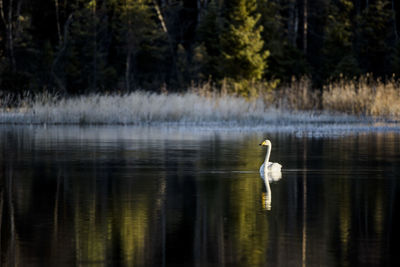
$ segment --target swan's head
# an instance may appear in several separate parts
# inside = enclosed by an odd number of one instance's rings
[[[258,145],[262,146],[271,146],[271,144],[270,140],[264,140],[263,142]]]

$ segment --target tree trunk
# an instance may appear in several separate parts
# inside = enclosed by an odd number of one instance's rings
[[[92,9],[93,30],[94,35],[93,40],[93,46],[94,44],[93,51],[93,70],[92,85],[92,89],[96,90],[97,88],[97,30],[96,11],[97,11],[96,8],[97,2],[98,1],[94,0],[94,3]]]
[[[290,0],[289,5],[289,11],[288,30],[288,39],[291,45],[295,47],[296,47],[297,36],[298,30],[298,12],[296,2],[296,0]]]
[[[55,0],[55,4],[56,20],[57,32],[59,41],[59,45],[61,45],[62,41],[61,32],[60,22],[59,9],[59,0]]]
[[[0,17],[1,21],[4,26],[4,31],[2,26],[1,28],[0,26],[0,39],[8,40],[7,39],[7,35],[8,37],[7,30],[7,24],[4,11],[4,5],[3,0],[0,0]],[[7,48],[7,45],[6,46]]]
[[[204,14],[206,12],[209,1],[210,0],[197,0],[197,18],[196,25],[199,25]]]
[[[160,8],[156,0],[153,0],[153,2],[157,15],[157,16],[160,21],[162,28],[165,33],[169,33],[168,32],[165,21]]]
[[[302,0],[304,1],[303,4],[303,51],[306,56],[307,54],[307,47],[308,29],[308,13],[307,0]]]
[[[19,34],[22,33],[21,26],[20,28],[21,20],[19,19],[20,17],[21,10],[22,4],[22,0],[18,0],[17,5],[16,12],[13,17],[15,18],[16,22],[16,26],[14,30],[15,31],[14,38],[15,39],[17,39]]]
[[[60,59],[64,52],[65,51],[68,40],[68,36],[69,26],[72,22],[73,18],[72,13],[67,19],[64,25],[64,30],[63,34],[64,34],[62,45],[60,49],[58,50],[57,55],[54,60],[52,64],[51,71],[51,73],[55,81],[59,88],[60,89],[65,93],[67,92],[66,89],[64,82],[57,76],[55,69],[58,65]]]
[[[173,40],[168,31],[167,25],[165,21],[164,17],[158,4],[156,0],[153,0],[153,3],[155,7],[158,19],[160,20],[161,26],[166,35],[168,39],[169,46],[172,59],[172,66],[174,66],[175,73],[178,73],[176,65],[175,51],[174,49]],[[162,1],[162,4],[164,5],[167,3],[164,1]]]
[[[203,16],[204,12],[207,8],[208,4],[208,0],[197,0],[197,20],[196,25],[200,25],[198,24],[200,23]]]
[[[199,25],[201,19],[202,11],[202,2],[201,0],[197,0],[197,18],[196,25]]]
[[[130,76],[131,68],[131,59],[132,51],[130,48],[129,50],[126,57],[126,64],[125,77],[126,91],[129,92],[130,90],[130,84],[131,80]]]
[[[392,5],[392,11],[393,25],[393,29],[395,37],[395,38],[396,44],[398,40],[397,23],[396,16],[396,12],[394,2],[394,0],[391,1]]]
[[[6,22],[4,12],[4,7],[3,0],[0,0],[0,16],[4,24],[5,26],[6,24]]]
[[[13,0],[9,0],[8,12],[8,16],[6,25],[7,37],[7,46],[9,61],[12,72],[15,72],[16,70],[16,65],[14,51],[14,46],[13,29],[13,25],[12,21],[13,15],[12,9],[13,11]]]

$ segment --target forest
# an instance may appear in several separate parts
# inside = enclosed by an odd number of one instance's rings
[[[321,90],[324,85],[341,80],[356,80],[367,75],[383,81],[396,79],[395,74],[400,72],[400,56],[399,23],[400,3],[390,0],[168,0],[0,0],[0,91],[8,93],[35,92],[55,92],[67,95],[126,92],[137,90],[153,92],[185,92],[189,88],[207,83],[216,88],[227,88],[228,92],[248,96],[253,86],[260,86],[266,91],[305,77],[310,80],[313,90]]]

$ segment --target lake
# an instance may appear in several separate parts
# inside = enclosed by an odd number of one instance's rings
[[[0,126],[0,202],[1,266],[10,266],[212,266],[394,266],[399,263],[397,253],[400,219],[400,131],[385,131],[314,134],[305,132],[287,131],[211,129],[203,128],[103,126]],[[265,157],[266,149],[257,145],[266,138],[272,141],[271,161],[283,164],[281,177],[272,177],[270,182],[260,179],[259,168]]]

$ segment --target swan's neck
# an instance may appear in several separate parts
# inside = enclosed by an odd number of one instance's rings
[[[268,164],[270,156],[271,150],[271,146],[269,145],[268,144],[267,151],[264,163],[264,175],[265,179],[269,179],[267,177],[268,168]]]
[[[265,165],[266,166],[267,166],[269,161],[271,150],[271,145],[268,145],[267,150],[267,151],[264,163]]]

